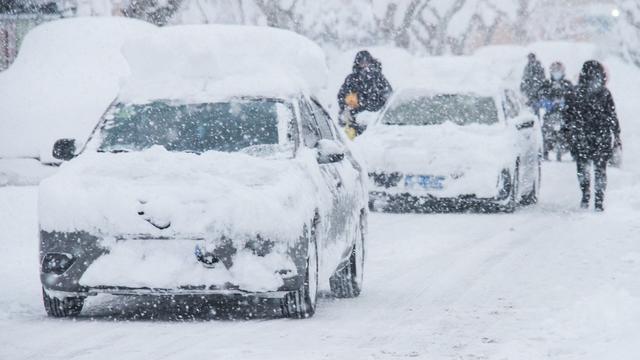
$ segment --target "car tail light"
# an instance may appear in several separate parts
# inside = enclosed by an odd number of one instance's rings
[[[60,275],[67,271],[75,261],[75,258],[71,254],[65,253],[47,253],[43,259],[42,264],[42,273],[52,273]]]

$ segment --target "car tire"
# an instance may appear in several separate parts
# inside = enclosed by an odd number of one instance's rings
[[[515,211],[518,204],[519,180],[519,161],[517,161],[514,168],[514,172],[510,186],[509,197],[508,203],[503,207],[503,211],[507,213],[512,213]]]
[[[542,160],[538,159],[538,164],[536,178],[534,181],[532,190],[521,199],[520,204],[524,206],[528,206],[537,204],[538,200],[539,190],[539,186],[541,179],[541,161]]]
[[[83,307],[85,297],[66,297],[61,299],[54,297],[48,295],[46,291],[42,288],[43,303],[48,316],[61,318],[66,317],[74,317],[79,315]]]
[[[304,282],[301,288],[295,291],[288,292],[282,300],[282,312],[285,317],[300,319],[308,318],[313,316],[316,309],[318,286],[318,250],[317,246],[315,226],[313,226],[311,232],[308,247],[308,251],[307,264]]]
[[[359,296],[362,290],[365,252],[366,216],[364,212],[360,215],[360,219],[356,233],[356,241],[352,248],[351,254],[347,262],[342,265],[330,278],[330,288],[335,297],[342,298],[351,298]]]

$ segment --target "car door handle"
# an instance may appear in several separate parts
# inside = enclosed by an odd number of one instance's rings
[[[336,182],[335,185],[336,188],[342,188],[343,185],[342,180],[341,182],[340,180]]]

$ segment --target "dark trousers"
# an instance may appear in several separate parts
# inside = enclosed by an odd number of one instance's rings
[[[594,173],[595,181],[595,203],[602,205],[607,185],[607,176],[606,172],[607,164],[607,159],[601,158],[595,160],[578,157],[576,160],[577,166],[577,174],[584,201],[589,201],[591,190],[591,165],[593,165],[595,169]]]

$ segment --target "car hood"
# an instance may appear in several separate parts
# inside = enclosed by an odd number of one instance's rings
[[[394,126],[378,125],[373,127],[362,136],[356,139],[356,143],[367,162],[370,172],[399,172],[405,174],[449,175],[482,169],[500,170],[511,165],[514,158],[515,146],[512,135],[507,127],[500,125],[480,125],[460,126],[450,123],[446,123],[438,126]]]
[[[293,159],[264,159],[236,153],[209,152],[200,155],[170,152],[157,147],[140,152],[130,153],[87,153],[63,165],[57,174],[43,181],[40,186],[39,213],[41,229],[48,231],[84,231],[103,235],[144,234],[161,237],[203,236],[208,238],[225,236],[233,239],[259,235],[277,239],[295,239],[313,216],[314,209],[322,207],[329,200],[321,198],[320,177],[313,154],[304,152]]]

